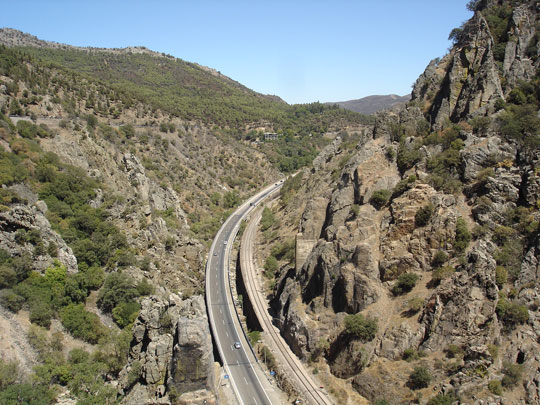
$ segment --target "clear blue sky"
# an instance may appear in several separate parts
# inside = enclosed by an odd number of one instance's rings
[[[10,27],[35,35],[41,39],[81,46],[108,47],[122,47],[139,45],[213,68],[258,92],[277,95],[290,103],[343,101],[375,94],[407,94],[430,60],[444,55],[450,45],[448,33],[473,15],[465,6],[468,0],[306,0],[230,1],[180,0],[176,1],[100,0],[89,1],[67,0],[1,0],[0,27]]]

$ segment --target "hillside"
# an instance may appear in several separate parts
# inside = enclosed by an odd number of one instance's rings
[[[281,196],[260,233],[260,263],[266,270],[268,292],[276,324],[293,350],[311,366],[313,372],[339,403],[353,404],[358,393],[371,403],[400,404],[410,403],[435,404],[460,403],[533,404],[540,403],[538,352],[540,348],[539,280],[540,246],[540,153],[539,35],[540,19],[536,1],[475,1],[468,6],[475,9],[474,17],[450,33],[455,42],[447,55],[432,62],[414,85],[412,100],[400,109],[378,114],[373,131],[360,136],[337,139],[316,159],[312,168],[285,182]]]
[[[393,94],[391,95],[373,95],[354,100],[335,102],[329,102],[324,104],[331,105],[337,105],[342,108],[359,113],[369,115],[382,110],[388,109],[397,105],[403,104],[410,100],[411,95],[399,96]]]
[[[119,91],[126,100],[136,99],[154,109],[158,108],[175,116],[183,119],[245,130],[249,124],[269,125],[273,130],[322,133],[330,129],[335,123],[339,125],[369,123],[369,118],[330,106],[325,106],[314,104],[315,110],[310,106],[290,106],[275,96],[266,96],[255,92],[214,70],[167,55],[159,54],[140,47],[133,47],[120,49],[83,48],[39,40],[35,37],[13,29],[3,28],[0,32],[0,43],[10,47],[16,47],[46,63],[97,79]],[[309,114],[310,110],[317,114]],[[305,107],[309,110],[306,115]]]

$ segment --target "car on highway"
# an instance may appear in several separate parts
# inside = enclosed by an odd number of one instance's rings
[[[235,342],[234,345],[235,349],[240,349],[241,347],[241,346],[240,342]]]
[[[215,252],[214,251],[213,256],[217,256],[217,252]]]
[[[227,245],[227,241],[226,240],[222,243],[225,245]]]

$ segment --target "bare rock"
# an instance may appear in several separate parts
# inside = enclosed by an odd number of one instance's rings
[[[213,367],[213,351],[203,297],[195,296],[187,300],[182,300],[179,296],[172,294],[167,300],[154,296],[146,298],[142,301],[139,315],[133,326],[133,337],[128,362],[119,375],[119,388],[125,395],[124,404],[141,404],[168,403],[167,394],[173,389],[176,395],[188,394],[197,391],[199,396],[214,398],[215,385]]]
[[[78,271],[77,260],[72,250],[58,234],[52,230],[50,223],[45,216],[46,208],[46,204],[42,201],[31,207],[26,205],[15,205],[11,206],[9,211],[0,212],[0,248],[5,250],[12,256],[20,256],[24,254],[33,255],[35,270],[43,271],[48,267],[56,260],[65,265],[68,273],[75,273]],[[52,257],[47,254],[36,256],[34,254],[34,246],[29,243],[19,244],[15,239],[17,230],[28,231],[34,230],[39,232],[42,244],[46,247],[52,243],[57,246],[57,257]]]

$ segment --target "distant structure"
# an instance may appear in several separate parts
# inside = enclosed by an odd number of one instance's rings
[[[264,136],[265,141],[273,140],[277,140],[279,135],[276,133],[266,132],[265,131]]]

